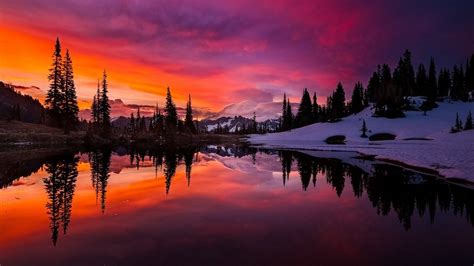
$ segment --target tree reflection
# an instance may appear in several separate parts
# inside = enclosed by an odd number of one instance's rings
[[[111,150],[107,149],[103,150],[97,150],[89,153],[89,161],[91,168],[91,173],[92,185],[95,190],[96,194],[96,203],[100,198],[100,204],[102,213],[105,213],[106,205],[106,194],[107,190],[108,180],[110,176],[109,171],[111,160]]]
[[[48,199],[46,206],[50,221],[51,236],[53,245],[56,245],[59,233],[59,230],[62,226],[63,234],[66,234],[71,218],[71,213],[72,203],[78,172],[77,170],[78,158],[73,155],[66,155],[60,159],[46,164],[46,172],[50,175],[43,179]]]
[[[286,183],[289,179],[290,174],[292,166],[293,160],[293,152],[284,150],[280,151],[279,150],[280,163],[281,161],[282,167],[282,171],[283,185],[285,186]]]
[[[192,165],[194,160],[195,150],[192,148],[188,149],[187,148],[184,152],[185,171],[187,183],[188,188],[190,186],[191,176]]]
[[[346,179],[349,180],[355,197],[360,199],[365,191],[368,199],[379,215],[385,216],[393,211],[402,225],[406,230],[410,229],[412,217],[416,213],[422,218],[427,211],[429,220],[434,223],[437,211],[447,212],[452,211],[455,215],[464,216],[474,227],[474,191],[460,186],[450,184],[435,178],[410,171],[397,166],[384,164],[373,164],[373,169],[371,174],[365,172],[358,167],[345,164],[336,159],[316,158],[299,152],[285,151],[279,151],[279,156],[282,167],[283,185],[287,182],[290,174],[293,160],[297,161],[297,169],[300,176],[303,189],[307,190],[312,177],[314,186],[316,185],[316,177],[318,173],[326,177],[326,182],[333,187],[338,197],[341,197],[345,187]]]

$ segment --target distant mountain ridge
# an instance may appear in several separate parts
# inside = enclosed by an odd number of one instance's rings
[[[24,122],[35,123],[41,123],[43,118],[44,108],[39,101],[35,99],[28,95],[24,95],[14,90],[16,86],[10,85],[0,81],[0,119],[4,120],[13,119],[20,120]]]

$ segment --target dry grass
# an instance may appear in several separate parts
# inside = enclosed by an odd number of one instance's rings
[[[34,124],[17,121],[0,121],[0,143],[3,144],[52,144],[50,145],[76,143],[82,142],[82,138],[86,132],[72,132],[68,135],[65,135],[61,129],[49,127],[44,125]]]

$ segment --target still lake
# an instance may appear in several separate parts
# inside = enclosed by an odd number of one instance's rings
[[[102,150],[80,153],[67,153],[0,165],[0,265],[11,265],[472,265],[474,261],[474,191],[425,175],[395,166],[351,158],[352,165],[340,160],[310,156],[308,152],[263,150],[209,146],[204,148],[148,151],[122,150],[118,151]]]

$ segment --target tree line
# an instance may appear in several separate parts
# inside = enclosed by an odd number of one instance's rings
[[[434,58],[430,59],[428,69],[423,63],[419,64],[416,71],[412,63],[412,56],[410,51],[406,50],[393,71],[388,64],[378,65],[369,80],[365,90],[361,82],[355,83],[350,100],[346,101],[345,93],[342,83],[338,83],[333,93],[327,97],[326,106],[318,106],[316,93],[313,93],[313,100],[305,87],[296,115],[293,114],[290,101],[285,93],[283,97],[282,115],[280,121],[280,130],[284,131],[318,122],[328,122],[337,121],[346,116],[360,112],[372,102],[375,109],[374,115],[388,118],[404,117],[404,111],[414,109],[408,97],[413,96],[421,96],[425,99],[419,109],[425,112],[437,107],[436,101],[446,98],[463,101],[472,101],[474,86],[474,54],[466,60],[465,68],[461,65],[455,65],[451,70],[447,68],[441,68],[438,74]]]
[[[153,113],[152,117],[146,117],[140,113],[140,107],[138,107],[136,114],[132,112],[129,118],[129,123],[127,127],[123,129],[124,133],[131,135],[133,137],[139,137],[147,134],[151,134],[169,137],[176,133],[198,134],[198,122],[194,120],[191,95],[188,95],[188,100],[186,104],[186,110],[184,120],[180,119],[178,116],[178,112],[171,93],[171,90],[168,86],[167,90],[164,110],[162,111],[157,104]]]

